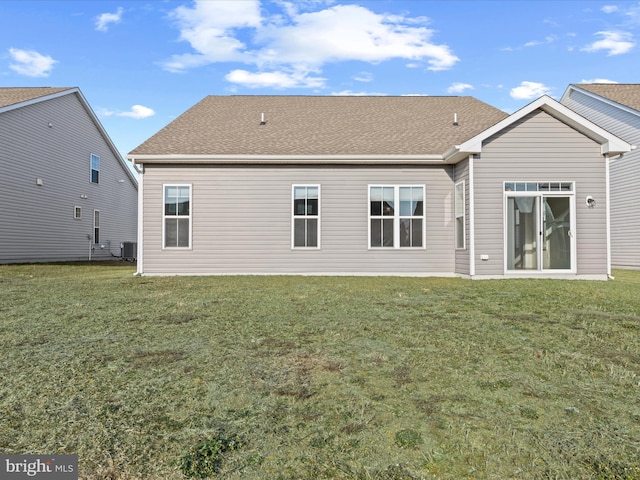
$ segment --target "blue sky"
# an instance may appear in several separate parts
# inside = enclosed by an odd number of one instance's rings
[[[594,82],[640,83],[640,1],[431,1],[260,1],[256,0],[150,1],[107,1],[3,0],[0,4],[0,86],[34,86],[79,87],[123,156],[207,95],[470,95],[511,113],[543,94],[559,99],[569,83]]]

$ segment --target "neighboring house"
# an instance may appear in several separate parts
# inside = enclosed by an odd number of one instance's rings
[[[631,146],[545,95],[511,116],[471,97],[208,96],[127,155],[139,169],[138,273],[143,275],[202,274],[277,274],[459,276],[474,278],[542,277],[606,279],[609,273],[607,183],[608,157],[628,151]],[[588,196],[596,200],[597,206],[586,205]]]
[[[0,211],[0,263],[84,260],[120,257],[122,242],[135,242],[137,235],[137,180],[111,141],[78,88],[0,88],[0,191],[2,195],[2,207]]]
[[[640,268],[640,193],[640,186],[638,182],[640,175],[640,150],[636,150],[617,159],[612,160],[610,169],[611,201],[611,235],[612,265],[617,268]],[[561,102],[581,115],[634,145],[640,145],[640,84],[578,84],[569,86],[562,97]]]

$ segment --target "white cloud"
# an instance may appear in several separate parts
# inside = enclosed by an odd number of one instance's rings
[[[528,42],[524,44],[524,47],[531,47],[548,44],[552,43],[557,39],[554,35],[549,35],[543,40],[537,40]]]
[[[155,111],[151,108],[136,104],[131,107],[130,111],[124,112],[119,112],[103,108],[97,110],[98,116],[105,116],[103,117],[113,116],[126,117],[136,119],[142,119],[150,117],[155,115]]]
[[[116,23],[120,23],[122,18],[123,8],[119,7],[115,13],[103,13],[96,17],[96,30],[106,32],[108,29],[109,24]]]
[[[617,11],[620,9],[616,6],[610,5],[606,5],[601,8],[601,10],[602,12],[607,13],[612,13]]]
[[[541,96],[550,92],[550,88],[546,87],[544,84],[535,82],[524,81],[517,87],[513,88],[510,92],[510,96],[515,99],[522,100],[526,100],[536,98]]]
[[[360,72],[360,73],[354,76],[353,79],[360,82],[367,83],[373,81],[374,75],[370,72]]]
[[[451,94],[454,93],[461,93],[465,91],[466,90],[472,90],[475,88],[471,85],[466,83],[462,83],[456,82],[458,83],[454,83],[448,87],[447,92]]]
[[[388,95],[384,93],[372,92],[356,92],[349,90],[342,90],[344,91],[336,92],[332,92],[331,95],[334,96],[386,96]]]
[[[251,88],[261,88],[263,87],[281,89],[290,88],[323,88],[326,80],[325,78],[310,76],[310,72],[301,71],[289,72],[282,71],[260,72],[255,73],[240,69],[235,69],[225,76],[225,79],[231,83],[242,85]]]
[[[123,112],[116,114],[117,116],[126,117],[137,119],[142,119],[150,117],[155,115],[155,111],[151,108],[136,104],[132,106],[130,111],[126,112]]]
[[[606,79],[597,78],[595,79],[584,79],[579,82],[582,84],[589,84],[593,83],[606,84],[616,84],[620,82]]]
[[[433,30],[426,28],[427,19],[423,17],[412,18],[379,14],[358,5],[337,5],[319,10],[301,12],[303,8],[309,10],[312,5],[316,9],[324,2],[278,2],[283,13],[262,18],[259,1],[212,1],[196,0],[192,7],[180,6],[172,14],[180,30],[180,39],[189,43],[194,52],[173,56],[162,65],[170,72],[178,72],[212,63],[235,61],[254,66],[258,71],[234,70],[227,75],[228,80],[255,86],[290,83],[297,86],[306,85],[312,87],[318,86],[318,78],[309,76],[308,72],[319,72],[323,64],[347,61],[360,61],[374,64],[394,59],[404,60],[411,65],[420,64],[433,71],[451,69],[459,60],[446,45],[432,42]]]
[[[622,54],[629,52],[635,45],[632,34],[628,32],[616,31],[602,31],[595,34],[603,37],[603,38],[581,49],[581,50],[589,52],[597,52],[603,50],[608,51],[607,55],[610,56]]]
[[[19,74],[31,77],[48,77],[54,64],[58,62],[51,57],[43,55],[33,50],[26,50],[10,48],[9,53],[12,59],[16,63],[11,63],[8,67]]]
[[[237,28],[257,28],[261,25],[260,5],[258,0],[239,1],[235,0],[205,1],[195,1],[193,9],[182,5],[173,11],[172,16],[176,21],[180,30],[180,39],[189,43],[196,53],[181,55],[175,55],[164,64],[165,69],[175,73],[214,62],[250,60],[250,55],[246,49],[246,45],[235,37]]]
[[[357,5],[338,5],[324,10],[308,13],[304,13],[292,18],[289,26],[268,25],[258,33],[258,39],[266,44],[267,48],[261,49],[259,60],[269,62],[301,63],[308,65],[319,66],[325,63],[356,60],[372,63],[377,63],[392,59],[403,59],[414,62],[418,60],[426,61],[429,70],[447,70],[460,60],[451,53],[448,46],[431,43],[433,31],[423,26],[415,26],[415,20],[397,16],[387,17]]]

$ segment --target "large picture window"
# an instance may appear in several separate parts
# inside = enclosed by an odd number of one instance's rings
[[[293,248],[319,248],[319,225],[320,217],[319,213],[320,187],[317,185],[293,185]]]
[[[164,185],[164,203],[163,244],[165,248],[191,248],[191,185]]]
[[[369,187],[369,235],[371,248],[400,248],[425,247],[424,191],[424,186],[408,186],[378,185]]]
[[[466,205],[465,204],[465,181],[460,182],[455,184],[455,233],[456,249],[463,249],[466,247],[465,242]]]

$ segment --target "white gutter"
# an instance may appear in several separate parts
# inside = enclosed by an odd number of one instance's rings
[[[396,165],[400,163],[420,165],[429,164],[444,164],[444,156],[439,154],[417,155],[368,155],[364,154],[344,155],[253,155],[242,154],[222,155],[209,155],[151,154],[139,154],[135,155],[128,155],[127,158],[136,164],[152,163],[157,164],[274,164],[329,164]]]
[[[475,216],[474,199],[475,201],[474,192],[474,162],[473,155],[469,155],[469,164],[468,168],[469,172],[469,245],[469,257],[470,261],[469,272],[470,277],[474,277],[476,273],[475,262],[476,262],[475,255]]]
[[[607,252],[607,276],[612,278],[611,271],[611,235],[610,212],[610,159],[605,157],[605,179],[606,183],[605,187],[606,191],[606,206],[605,210],[606,220],[606,230]]]
[[[144,270],[143,263],[144,258],[143,251],[143,243],[144,233],[143,229],[144,221],[143,222],[144,217],[143,213],[144,207],[143,194],[144,196],[144,168],[136,169],[138,172],[138,196],[137,200],[138,204],[137,233],[137,245],[136,260],[137,266],[136,271],[136,275],[142,275]]]

